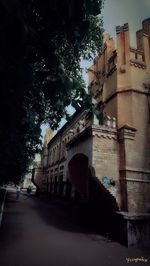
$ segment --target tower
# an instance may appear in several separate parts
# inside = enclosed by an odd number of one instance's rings
[[[150,19],[147,19],[142,22],[142,29],[136,32],[137,48],[130,47],[130,37],[129,26],[127,23],[122,26],[116,27],[116,32],[117,48],[115,49],[113,40],[108,34],[104,40],[104,44],[101,56],[96,58],[94,63],[89,69],[89,91],[98,103],[102,101],[105,105],[104,111],[106,115],[116,118],[117,124],[118,140],[117,138],[119,167],[120,197],[120,214],[126,222],[128,244],[131,245],[135,243],[137,238],[142,242],[148,243],[150,240],[150,157]],[[141,235],[140,229],[143,232]]]

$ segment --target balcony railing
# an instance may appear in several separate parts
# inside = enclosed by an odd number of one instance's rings
[[[98,125],[103,127],[112,128],[116,129],[116,119],[115,117],[111,117],[105,114],[104,113],[103,118],[101,122],[100,124],[100,122],[96,116],[95,114],[94,116],[88,117],[88,114],[87,112],[84,116],[77,121],[76,122],[70,130],[69,130],[67,135],[69,136],[69,141],[73,139],[76,136],[82,132],[88,127],[92,126],[93,125]],[[87,120],[87,116],[88,118]]]

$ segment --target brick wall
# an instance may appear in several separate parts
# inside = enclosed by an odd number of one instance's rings
[[[115,129],[111,129],[105,128],[103,127],[101,131],[102,132],[96,133],[94,134],[93,139],[93,151],[92,164],[95,170],[95,172],[96,176],[105,187],[116,199],[118,203],[119,206],[120,204],[120,198],[119,177],[119,148],[117,140],[117,133]],[[114,181],[114,186],[110,185],[103,184],[103,179],[105,176]]]

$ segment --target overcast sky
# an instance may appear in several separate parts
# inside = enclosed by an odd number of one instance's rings
[[[146,18],[150,17],[150,0],[105,0],[104,9],[102,10],[102,14],[104,23],[104,27],[105,31],[109,33],[114,39],[115,37],[115,30],[116,26],[121,26],[125,23],[129,22],[130,34],[130,40],[131,46],[136,46],[135,43],[135,32],[141,28],[142,22]],[[91,66],[87,63],[85,63],[81,66],[85,68]],[[70,114],[72,114],[74,109],[70,108],[69,109]],[[45,130],[45,126],[41,128],[43,132],[41,133],[44,134]],[[61,127],[64,123],[64,119],[61,124]],[[85,75],[84,73],[85,80],[86,79],[87,79]]]

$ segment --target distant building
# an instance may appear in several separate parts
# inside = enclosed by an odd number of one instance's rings
[[[26,188],[30,186],[33,187],[35,187],[34,181],[32,177],[33,177],[32,173],[32,169],[34,168],[37,168],[42,167],[40,166],[44,164],[45,157],[45,153],[42,154],[42,156],[41,158],[41,154],[37,153],[36,155],[35,153],[35,157],[32,163],[29,167],[28,172],[25,176],[22,186],[24,188]],[[47,147],[48,142],[52,139],[53,135],[53,134],[52,130],[48,129],[47,129],[44,140],[44,151],[46,146]],[[37,184],[36,185],[37,187]]]
[[[105,35],[104,42],[104,46],[101,55],[96,57],[92,66],[88,69],[89,79],[89,83],[88,90],[99,107],[100,116],[100,120],[90,114],[88,110],[82,109],[74,114],[70,122],[66,123],[63,127],[46,145],[44,151],[41,166],[34,169],[34,179],[42,192],[46,192],[52,195],[71,198],[80,198],[80,200],[89,202],[99,207],[100,212],[105,213],[113,212],[116,213],[116,233],[122,237],[128,246],[134,245],[145,246],[150,245],[150,19],[143,20],[142,29],[136,33],[137,41],[137,48],[130,47],[129,29],[128,24],[116,27],[117,43],[117,50],[115,47],[114,41],[109,35]]]
[[[37,187],[33,184],[32,179],[32,171],[34,167],[39,167],[39,166],[41,163],[41,158],[40,154],[36,154],[34,159],[33,163],[29,166],[28,171],[25,176],[22,184],[22,188],[28,188],[30,186],[34,188],[35,188]]]

